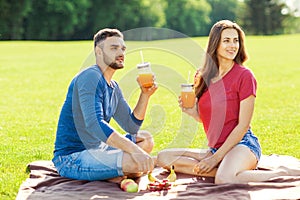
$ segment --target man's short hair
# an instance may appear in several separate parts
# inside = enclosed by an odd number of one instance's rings
[[[102,29],[97,32],[94,36],[94,47],[96,47],[97,46],[99,42],[104,41],[106,38],[114,36],[119,37],[123,39],[123,34],[117,29],[116,29],[104,28],[106,29]]]

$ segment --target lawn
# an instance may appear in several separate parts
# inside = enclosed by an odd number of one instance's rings
[[[0,199],[15,199],[20,185],[28,176],[26,172],[26,165],[30,162],[37,160],[51,160],[56,127],[61,106],[64,100],[68,85],[74,75],[82,69],[93,62],[92,41],[54,42],[24,41],[1,41],[0,46],[0,120]],[[151,62],[152,68],[156,75],[159,88],[151,99],[143,128],[149,130],[153,133],[156,144],[153,154],[164,148],[171,147],[205,147],[206,142],[201,125],[196,123],[180,111],[177,104],[177,97],[180,89],[179,84],[191,80],[196,66],[200,65],[207,38],[202,37],[190,39],[152,42],[127,42],[127,51],[126,68],[115,73],[115,79],[119,82],[130,105],[134,106],[138,92],[135,65],[141,61],[140,50],[143,50],[144,60]],[[300,41],[300,35],[281,35],[279,36],[248,36],[246,40],[247,47],[250,57],[246,64],[254,73],[258,82],[258,90],[255,111],[252,122],[252,129],[259,138],[265,155],[273,153],[289,155],[300,158],[300,69],[299,65],[300,61],[299,51]],[[113,121],[113,126],[117,126]]]

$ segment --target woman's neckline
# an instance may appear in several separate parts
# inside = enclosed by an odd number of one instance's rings
[[[228,74],[230,73],[235,66],[236,64],[234,61],[233,64],[222,76],[211,79],[211,83],[214,84],[224,79],[227,75]]]

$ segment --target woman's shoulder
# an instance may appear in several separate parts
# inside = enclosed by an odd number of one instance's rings
[[[238,64],[237,62],[235,65],[235,69],[236,73],[238,73],[242,75],[242,74],[245,75],[243,74],[248,74],[254,76],[254,75],[253,71],[249,68],[243,65]]]

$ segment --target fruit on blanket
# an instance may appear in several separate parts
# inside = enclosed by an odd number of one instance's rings
[[[120,187],[121,189],[127,192],[133,193],[138,192],[138,184],[136,183],[131,179],[125,179],[121,181]]]
[[[160,181],[158,179],[151,175],[153,174],[150,172],[148,174],[148,180],[151,182]]]
[[[151,182],[148,184],[148,188],[150,191],[154,191],[169,190],[171,188],[172,184],[167,181],[169,180],[164,179],[166,180],[160,181]]]
[[[148,189],[151,191],[156,191],[167,190],[171,189],[172,183],[170,182],[175,182],[176,180],[176,175],[174,171],[174,166],[171,166],[171,171],[168,177],[167,178],[162,180],[162,181],[158,179],[153,176],[152,176],[151,172],[149,173],[148,174],[148,178],[149,182],[148,185]]]
[[[125,190],[124,189],[124,187],[128,184],[133,182],[133,183],[135,182],[131,179],[123,179],[120,184],[121,189]]]
[[[174,170],[174,166],[172,164],[170,174],[168,175],[167,180],[170,182],[175,182],[177,178],[176,174]]]
[[[134,193],[138,192],[138,184],[136,183],[131,183],[129,184],[128,184],[125,190],[125,191],[130,193]]]

